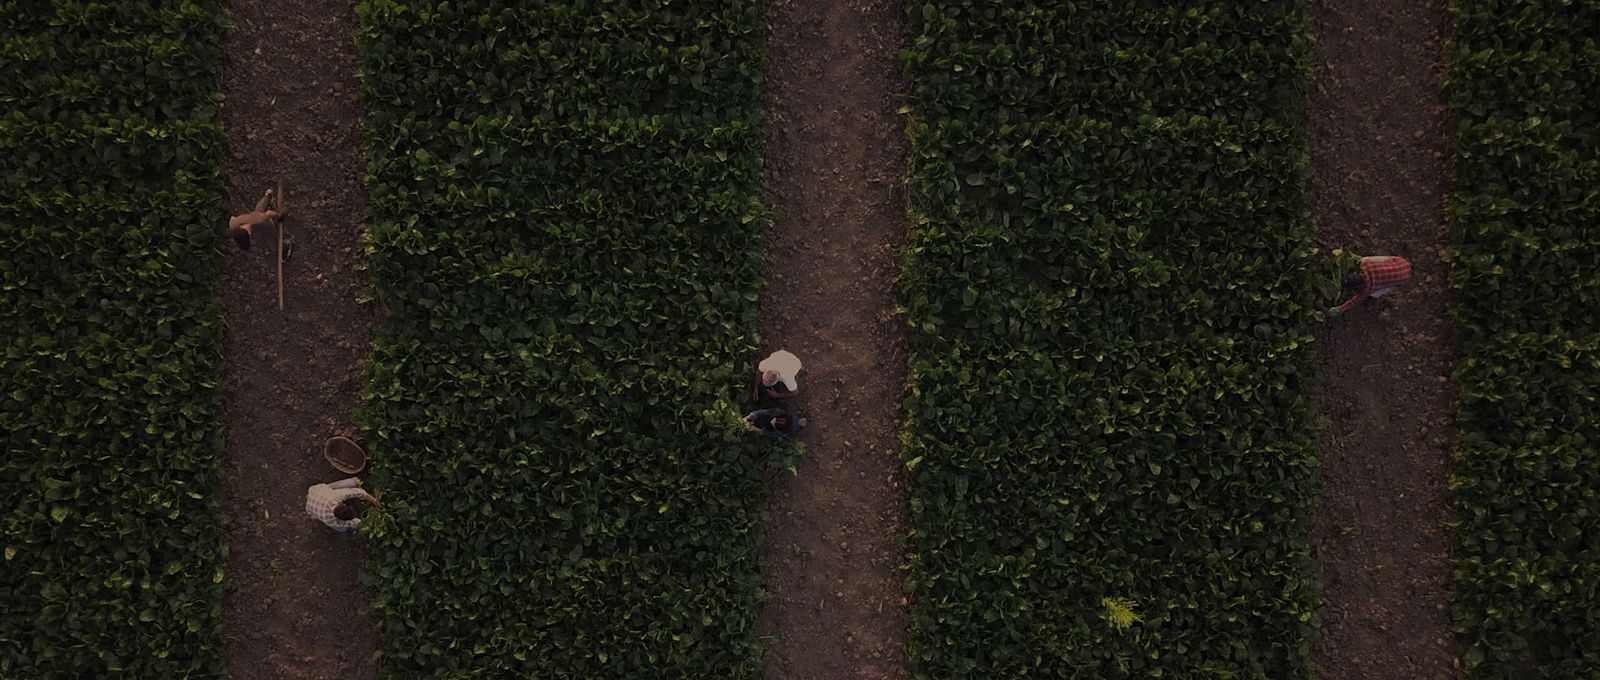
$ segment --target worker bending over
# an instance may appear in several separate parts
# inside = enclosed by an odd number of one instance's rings
[[[319,484],[309,487],[305,507],[307,514],[341,533],[357,529],[361,522],[357,508],[353,501],[364,500],[377,507],[379,501],[372,495],[359,487],[362,481],[354,476],[331,484]]]
[[[754,400],[759,405],[774,403],[775,400],[792,398],[798,391],[797,373],[802,369],[802,364],[796,355],[785,350],[777,350],[759,363],[754,388]]]
[[[804,423],[804,419],[799,418],[790,402],[784,401],[775,407],[758,410],[746,415],[743,420],[745,431],[759,434],[765,437],[780,438],[787,437],[797,432]]]
[[[228,227],[228,234],[240,248],[246,250],[251,247],[251,239],[255,227],[267,223],[275,223],[283,217],[283,213],[275,209],[270,209],[275,197],[273,189],[267,189],[258,201],[253,211],[235,216],[230,219]]]
[[[1394,256],[1374,256],[1360,258],[1359,272],[1346,276],[1343,281],[1343,287],[1347,290],[1355,290],[1354,295],[1339,306],[1328,310],[1327,315],[1331,318],[1336,318],[1368,298],[1379,299],[1396,288],[1408,282],[1411,276],[1411,263],[1402,257]]]

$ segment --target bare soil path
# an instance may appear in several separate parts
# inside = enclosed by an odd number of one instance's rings
[[[225,260],[222,296],[227,312],[225,413],[227,444],[225,507],[230,519],[228,585],[224,616],[229,674],[232,680],[360,680],[374,677],[373,655],[379,649],[374,621],[363,611],[370,598],[356,580],[367,555],[363,537],[336,534],[303,514],[306,487],[342,477],[322,459],[321,444],[327,436],[352,433],[351,418],[363,383],[360,367],[369,354],[375,312],[356,303],[367,283],[358,242],[363,212],[361,136],[354,37],[356,25],[353,0],[234,0],[223,82],[223,120],[231,149],[224,166],[230,180],[229,204],[235,213],[250,209],[264,188],[281,179],[287,194],[293,257],[285,267],[286,310],[277,310],[275,230],[258,228],[253,248],[242,253],[230,240],[221,242]]]
[[[1449,23],[1445,3],[1435,0],[1317,0],[1314,13],[1321,54],[1315,69],[1309,117],[1314,166],[1313,202],[1321,245],[1368,255],[1400,255],[1413,261],[1412,285],[1397,292],[1386,311],[1364,304],[1319,332],[1323,384],[1317,403],[1330,422],[1322,437],[1324,490],[1311,541],[1324,591],[1323,635],[1313,655],[1323,680],[1433,680],[1459,677],[1459,650],[1449,631],[1448,599],[1451,580],[1446,488],[1450,451],[1455,442],[1455,386],[1446,380],[1455,358],[1447,309],[1447,271],[1439,256],[1445,237],[1449,142],[1440,78]]]
[[[771,131],[766,153],[768,185],[781,217],[767,240],[768,264],[761,333],[767,349],[789,349],[804,361],[797,406],[811,421],[800,437],[806,448],[795,475],[777,480],[766,578],[772,597],[761,614],[763,633],[777,639],[767,656],[766,677],[776,680],[872,680],[907,677],[902,582],[901,469],[897,445],[907,360],[905,323],[895,316],[897,253],[908,232],[904,188],[907,147],[903,119],[896,113],[906,86],[897,52],[904,46],[904,4],[893,0],[774,0],[770,13],[771,35],[765,94]]]

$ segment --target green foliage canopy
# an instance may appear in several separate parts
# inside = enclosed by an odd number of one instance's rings
[[[1307,13],[1302,2],[1056,2],[944,0],[912,4],[910,66],[913,88],[911,204],[916,231],[905,256],[904,299],[914,331],[906,454],[912,489],[912,656],[918,678],[1306,678],[1316,596],[1304,533],[1316,481],[1315,425],[1304,389],[1313,306],[1303,115]]]
[[[1460,3],[1448,82],[1459,147],[1450,217],[1452,279],[1459,293],[1453,310],[1465,344],[1460,366],[1462,439],[1453,486],[1458,526],[1456,624],[1471,640],[1465,661],[1471,678],[1600,678],[1600,400],[1600,97],[1600,3],[1593,0],[1517,2],[1470,0]]]
[[[0,257],[0,668],[0,677],[36,680],[222,678],[221,615],[225,558],[224,535],[215,496],[222,445],[218,409],[222,314],[215,298],[215,243],[225,217],[218,163],[223,141],[216,114],[225,17],[220,1],[18,2],[0,2]]]
[[[763,126],[756,89],[765,47],[765,3],[747,0],[623,2],[470,0],[446,3],[369,0],[360,7],[371,226],[367,247],[378,297],[394,316],[376,341],[362,418],[383,510],[370,524],[386,678],[756,678],[761,673],[753,610],[762,596],[758,560],[767,506],[761,474],[783,458],[739,430],[739,401],[753,366],[761,258],[756,237],[771,222],[761,194]]]

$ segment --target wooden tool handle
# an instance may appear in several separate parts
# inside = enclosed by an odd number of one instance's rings
[[[278,303],[280,311],[284,309],[284,276],[283,272],[284,256],[284,244],[285,218],[283,214],[286,210],[287,204],[281,181],[276,185],[276,198],[277,210],[280,214],[277,220],[277,281]]]

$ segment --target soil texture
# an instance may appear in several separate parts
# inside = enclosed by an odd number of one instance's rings
[[[1321,614],[1323,633],[1313,655],[1323,680],[1434,680],[1460,677],[1458,645],[1451,635],[1448,606],[1450,587],[1447,479],[1450,455],[1457,438],[1454,422],[1456,386],[1447,378],[1456,360],[1447,312],[1450,288],[1440,254],[1444,245],[1450,145],[1441,77],[1449,24],[1446,3],[1435,0],[1317,0],[1314,13],[1319,49],[1308,110],[1315,176],[1312,193],[1320,245],[1367,255],[1400,255],[1413,262],[1413,281],[1378,304],[1364,303],[1319,331],[1321,387],[1316,401],[1329,422],[1322,435],[1324,488],[1311,539],[1325,600]]]
[[[774,639],[766,660],[767,679],[872,680],[906,677],[902,472],[897,445],[907,361],[905,324],[895,314],[898,252],[908,233],[904,186],[907,148],[903,119],[896,113],[906,87],[898,52],[905,46],[904,5],[892,0],[774,0],[769,14],[771,33],[764,94],[771,132],[766,152],[767,183],[780,218],[765,240],[768,266],[761,332],[766,350],[788,349],[804,362],[796,404],[809,423],[799,436],[806,449],[794,474],[776,479],[766,575],[770,597],[761,614],[762,633]]]
[[[278,310],[276,279],[276,228],[258,226],[252,248],[242,252],[231,240],[218,238],[225,265],[221,294],[227,313],[225,412],[227,434],[225,509],[230,518],[228,588],[224,617],[228,669],[231,680],[372,679],[378,642],[367,591],[357,583],[368,550],[360,534],[337,534],[304,513],[307,486],[344,478],[322,458],[323,440],[337,434],[353,436],[351,414],[358,402],[376,314],[356,301],[369,284],[359,267],[363,208],[361,144],[353,0],[233,0],[223,83],[223,120],[230,147],[224,166],[230,181],[229,206],[235,214],[251,209],[263,190],[281,180],[286,194],[286,232],[293,257],[284,266],[285,310]]]

